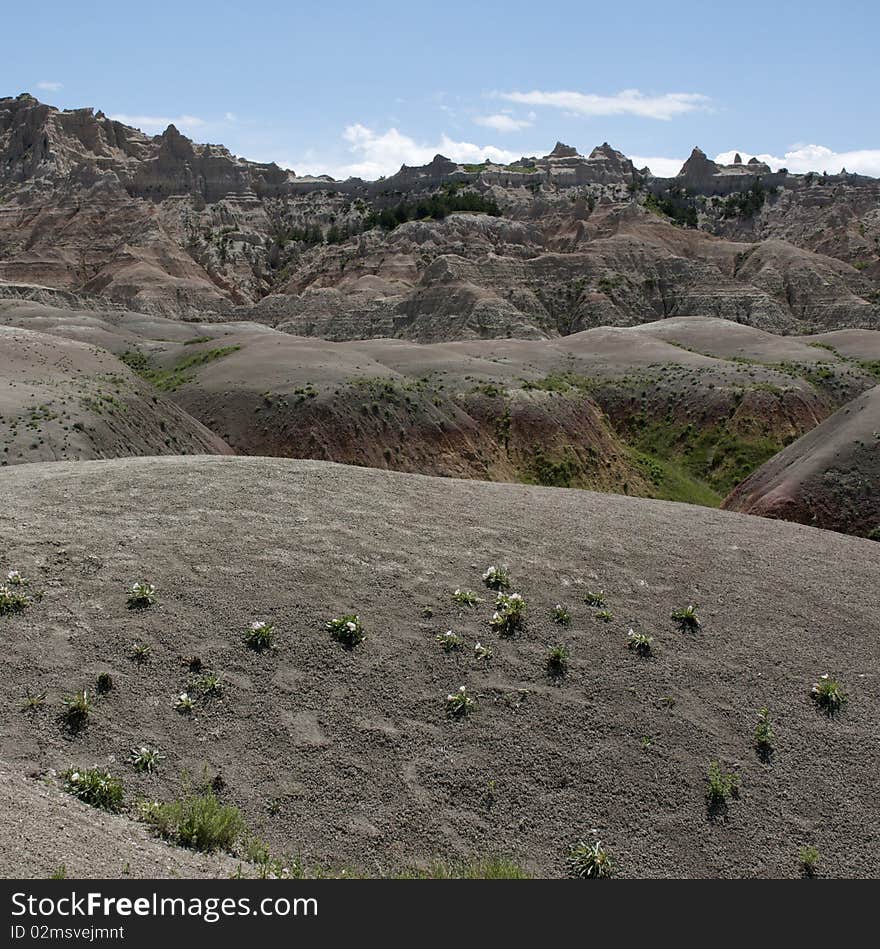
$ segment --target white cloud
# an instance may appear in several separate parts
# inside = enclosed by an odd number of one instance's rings
[[[63,87],[63,83],[55,81],[43,80],[36,83],[36,88],[43,91],[54,92],[60,91]]]
[[[347,127],[342,135],[354,160],[349,163],[331,167],[317,165],[317,159],[306,158],[303,167],[297,169],[300,174],[318,174],[327,173],[337,178],[358,177],[371,180],[397,172],[401,165],[418,166],[428,164],[438,153],[454,161],[465,163],[478,163],[487,158],[492,161],[506,164],[519,159],[520,155],[493,145],[484,145],[454,140],[444,134],[436,142],[419,142],[395,128],[380,132],[358,123]]]
[[[784,167],[794,173],[820,172],[837,173],[844,167],[849,171],[880,178],[880,149],[867,149],[839,152],[822,145],[809,144],[795,146],[781,156],[766,154],[754,155],[745,151],[739,152],[744,163],[754,157],[769,165],[774,170]],[[718,154],[715,159],[719,163],[731,164],[737,151],[732,150]]]
[[[684,163],[684,159],[657,157],[658,156],[650,157],[631,155],[630,158],[637,169],[641,169],[647,166],[654,176],[663,178],[676,176]]]
[[[648,96],[635,89],[628,89],[611,96],[607,96],[569,91],[539,91],[498,93],[500,98],[523,105],[551,107],[565,110],[576,115],[593,116],[629,115],[660,120],[668,120],[679,115],[708,108],[710,100],[706,96],[696,93],[668,93],[657,96]]]
[[[110,119],[139,129],[149,135],[161,134],[169,125],[173,124],[182,132],[192,133],[208,124],[201,118],[189,115],[182,115],[174,117],[135,115],[123,114],[111,114]]]
[[[498,113],[494,114],[475,117],[473,121],[479,125],[490,128],[499,133],[509,133],[516,132],[529,127],[533,126],[533,118],[522,119],[518,119],[507,113]]]

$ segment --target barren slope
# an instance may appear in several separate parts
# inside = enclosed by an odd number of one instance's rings
[[[772,458],[735,489],[725,501],[724,506],[731,510],[796,521],[880,540],[880,385],[842,408],[820,425]]]
[[[505,853],[535,872],[560,875],[571,842],[600,837],[615,854],[621,876],[795,876],[800,846],[817,845],[823,874],[880,877],[880,807],[873,787],[879,768],[880,688],[876,671],[880,545],[830,532],[689,506],[571,491],[433,478],[278,459],[189,457],[19,466],[0,473],[3,567],[25,571],[45,596],[23,614],[1,617],[0,734],[5,761],[18,774],[99,762],[123,775],[128,795],[165,798],[180,789],[180,772],[222,774],[225,799],[241,806],[251,827],[277,851],[301,854],[308,864],[382,872],[439,857]],[[487,628],[492,606],[479,578],[487,564],[506,562],[530,609],[524,634],[504,641]],[[87,728],[72,737],[57,722],[62,698],[106,670],[113,675],[114,691],[98,699]],[[706,768],[715,758],[742,775],[742,790],[724,820],[709,821],[704,800]],[[185,662],[194,655],[224,678],[222,697],[199,697],[191,719],[174,711],[175,697],[190,681]],[[851,697],[844,714],[829,719],[812,706],[809,687],[825,671],[840,677]],[[360,613],[368,638],[351,652],[330,641],[325,620],[350,610]],[[155,779],[141,777],[123,763],[132,744],[154,743],[168,755]],[[770,707],[778,751],[769,763],[759,760],[751,744],[756,712]],[[254,618],[277,623],[279,651],[259,654],[244,647],[242,633]],[[125,609],[126,587],[141,576],[157,584],[160,602],[141,613]],[[464,683],[478,702],[466,721],[446,718],[446,695]],[[544,671],[547,648],[558,641],[570,650],[569,673],[554,683]],[[698,601],[703,631],[682,634],[669,619],[672,609]],[[654,634],[654,659],[640,659],[625,646],[628,627]],[[615,619],[601,624],[582,600],[585,590],[603,588]],[[449,594],[459,585],[476,589],[484,598],[473,610],[455,605]],[[465,651],[445,655],[435,637],[451,627],[463,635]],[[47,691],[47,704],[31,716],[19,710],[25,694]],[[561,629],[548,616],[558,601],[569,605],[574,622]],[[152,647],[151,660],[139,666],[128,657],[135,640]],[[487,666],[472,658],[477,639],[495,650]]]

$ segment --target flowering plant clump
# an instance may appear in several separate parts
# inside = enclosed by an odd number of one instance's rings
[[[22,612],[30,605],[30,598],[20,589],[12,587],[6,584],[0,585],[0,615]]]
[[[333,639],[350,649],[362,642],[366,635],[358,615],[349,614],[329,621],[326,626]]]
[[[465,686],[462,684],[457,692],[448,694],[446,702],[447,713],[450,717],[459,718],[466,716],[471,712],[475,705],[475,701],[468,693]]]
[[[702,626],[696,611],[696,604],[691,604],[684,608],[674,610],[671,615],[671,618],[678,623],[679,627],[682,631],[692,630],[697,630]]]
[[[464,640],[451,629],[442,634],[435,637],[445,652],[461,651],[464,645]]]
[[[132,609],[144,609],[154,604],[156,600],[156,589],[154,585],[145,581],[137,581],[131,586],[128,598],[128,606]]]
[[[607,609],[601,609],[595,614],[595,618],[603,622],[607,623],[613,621],[613,614],[611,610]]]
[[[153,774],[157,769],[160,762],[166,758],[158,749],[141,746],[131,748],[129,760],[137,771]]]
[[[0,586],[0,614],[21,612],[29,606],[32,601],[30,597],[26,594],[24,588],[30,583],[18,570],[12,569],[6,575],[5,580]]]
[[[123,796],[122,782],[103,769],[96,767],[89,769],[69,768],[64,775],[64,790],[89,805],[113,812],[121,811]]]
[[[474,658],[481,661],[487,662],[493,657],[493,650],[477,641],[474,648]]]
[[[556,604],[551,612],[551,616],[554,622],[560,625],[569,625],[571,621],[571,613],[563,604]]]
[[[628,647],[642,657],[647,657],[651,655],[652,651],[653,637],[645,633],[636,633],[631,627],[628,632]]]
[[[499,593],[496,599],[495,609],[489,625],[502,636],[512,636],[521,629],[524,623],[526,604],[524,598],[518,593]]]
[[[473,591],[465,589],[456,588],[451,597],[457,602],[463,605],[472,606],[479,602],[479,599]]]
[[[811,696],[816,704],[830,716],[840,711],[847,700],[847,696],[840,682],[826,673],[821,676],[818,681],[814,683],[811,689]]]
[[[509,570],[504,566],[489,566],[484,573],[482,577],[484,584],[489,588],[498,591],[509,590],[510,584]]]
[[[244,637],[244,641],[248,646],[256,651],[263,651],[274,647],[275,626],[271,624],[263,621],[253,621],[250,626]]]
[[[613,862],[611,856],[601,843],[590,844],[580,841],[571,848],[567,861],[569,875],[574,878],[583,879],[608,878],[612,876],[613,870]]]
[[[605,605],[606,599],[604,591],[598,591],[594,592],[590,591],[584,595],[584,602],[588,605],[597,607],[601,607]]]
[[[175,704],[176,710],[182,714],[190,714],[194,707],[194,701],[188,692],[184,691],[178,695]]]

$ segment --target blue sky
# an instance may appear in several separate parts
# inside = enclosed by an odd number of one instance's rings
[[[880,69],[876,64],[880,3],[857,0],[846,5],[739,0],[735,3],[577,2],[391,2],[334,3],[156,2],[146,5],[46,0],[37,7],[7,4],[2,20],[7,39],[0,62],[0,96],[28,91],[61,108],[92,106],[155,134],[171,121],[197,141],[221,142],[243,157],[282,164],[297,171],[373,177],[428,160],[438,151],[458,160],[505,159],[548,152],[558,138],[585,152],[605,140],[659,173],[671,173],[696,144],[713,157],[738,150],[747,158],[755,153],[795,170],[848,170],[880,175]]]

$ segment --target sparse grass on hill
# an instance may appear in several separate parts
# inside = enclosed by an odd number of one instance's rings
[[[139,350],[129,350],[119,356],[120,360],[160,390],[170,392],[175,391],[195,378],[194,370],[241,349],[237,344],[203,351],[184,358],[171,367],[165,368],[156,366],[151,358]]]

